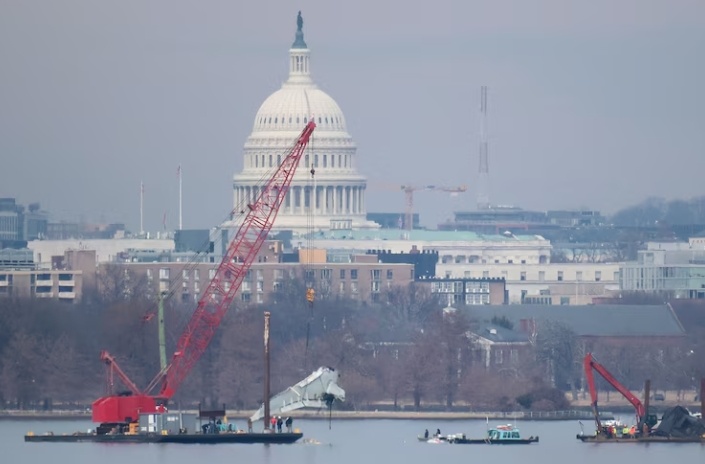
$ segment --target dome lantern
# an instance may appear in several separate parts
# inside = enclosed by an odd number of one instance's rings
[[[290,49],[290,66],[288,83],[311,83],[312,81],[310,74],[310,52],[303,38],[303,19],[299,10],[297,20],[297,28],[295,40]]]

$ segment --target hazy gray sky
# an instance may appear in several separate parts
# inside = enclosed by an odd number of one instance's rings
[[[403,211],[403,193],[376,189],[375,183],[468,184],[468,193],[455,198],[435,192],[417,193],[416,204],[425,225],[433,225],[460,209],[474,209],[478,159],[480,85],[489,86],[489,137],[491,202],[537,209],[589,207],[610,213],[648,197],[683,198],[705,194],[705,3],[701,0],[536,0],[444,0],[421,2],[357,0],[353,2],[314,0],[291,1],[79,0],[1,0],[0,5],[0,196],[16,196],[21,203],[39,201],[56,219],[120,221],[139,229],[139,181],[145,182],[145,226],[151,230],[160,230],[164,211],[170,228],[177,225],[178,198],[177,167],[181,163],[184,175],[184,227],[201,228],[216,225],[232,207],[232,173],[242,170],[242,148],[260,104],[287,79],[289,47],[294,39],[296,11],[303,10],[305,39],[311,49],[313,79],[340,104],[358,148],[358,169],[370,179],[369,211]]]

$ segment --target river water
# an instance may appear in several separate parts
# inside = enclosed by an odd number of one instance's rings
[[[226,463],[299,464],[348,464],[371,463],[427,464],[450,463],[519,463],[523,464],[565,462],[572,464],[620,463],[661,464],[672,462],[702,462],[705,457],[705,444],[585,444],[574,438],[581,428],[577,421],[518,421],[523,436],[540,435],[539,444],[512,446],[502,446],[429,444],[417,441],[416,436],[428,428],[431,432],[440,427],[443,434],[462,432],[472,438],[485,436],[486,422],[479,420],[344,420],[329,422],[321,420],[297,420],[293,425],[303,431],[305,441],[290,445],[233,444],[212,445],[63,443],[25,443],[22,437],[29,431],[63,433],[85,431],[94,425],[87,421],[0,420],[0,463],[31,463],[112,464],[137,463],[190,464],[206,462]],[[586,431],[591,427],[592,423],[585,423]]]

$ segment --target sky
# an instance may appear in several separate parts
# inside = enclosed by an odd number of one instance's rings
[[[206,228],[218,225],[232,209],[232,176],[243,168],[243,147],[260,104],[288,78],[288,48],[294,40],[297,10],[302,10],[314,81],[340,104],[357,147],[358,170],[368,178],[367,212],[404,211],[404,193],[381,187],[390,184],[468,185],[468,192],[456,196],[430,191],[415,194],[415,208],[428,228],[452,217],[453,211],[475,209],[480,126],[479,105],[480,86],[487,85],[490,202],[532,209],[591,208],[610,214],[652,196],[674,199],[705,195],[705,59],[705,3],[701,0],[534,0],[438,0],[433,3],[396,1],[262,0],[247,3],[228,0],[0,0],[0,197],[16,197],[22,205],[38,201],[54,221],[122,222],[136,232],[140,222],[139,183],[144,182],[144,226],[150,231],[178,227],[178,165],[183,171],[183,228]]]

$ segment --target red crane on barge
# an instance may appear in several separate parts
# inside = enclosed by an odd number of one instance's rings
[[[170,363],[158,373],[145,389],[141,390],[118,365],[114,357],[106,351],[101,352],[101,360],[108,366],[110,379],[117,375],[129,390],[126,394],[103,396],[92,403],[92,421],[101,424],[99,429],[107,430],[117,425],[124,425],[138,420],[140,414],[164,412],[167,404],[208,346],[268,235],[284,200],[302,156],[316,126],[312,118],[305,127],[292,148],[254,201],[246,206],[246,215],[229,245],[212,279],[198,301],[197,306],[178,342]],[[158,388],[158,393],[152,393]]]
[[[647,415],[647,409],[641,401],[626,387],[622,384],[602,365],[595,360],[591,353],[587,353],[584,359],[584,370],[591,398],[591,404],[598,432],[602,430],[602,425],[599,416],[597,404],[597,391],[593,373],[593,369],[599,373],[603,378],[634,406],[636,414],[636,424],[639,431],[645,423],[651,428],[656,422],[656,415]],[[646,394],[648,398],[648,387]]]

